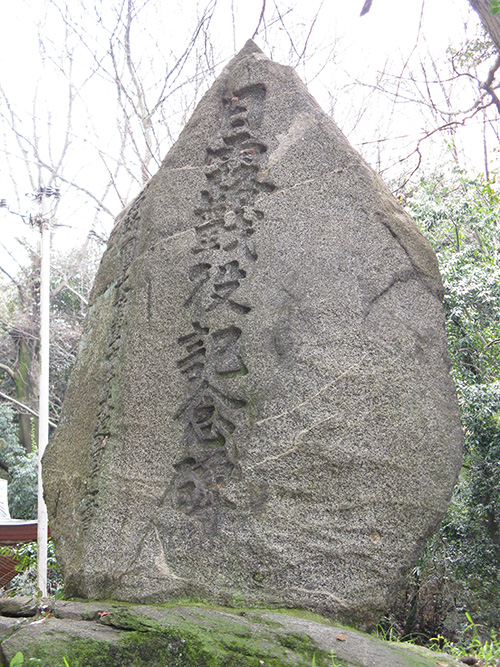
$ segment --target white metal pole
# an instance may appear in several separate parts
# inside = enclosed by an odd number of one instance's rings
[[[38,459],[38,527],[37,531],[38,551],[38,588],[41,593],[42,597],[47,597],[47,557],[48,525],[47,510],[43,495],[42,470],[42,459],[49,436],[49,358],[50,314],[50,236],[51,232],[49,202],[49,194],[42,189],[39,194],[40,200],[41,259],[40,272],[40,366],[39,399]]]

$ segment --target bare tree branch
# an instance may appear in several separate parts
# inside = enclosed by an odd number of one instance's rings
[[[496,59],[489,71],[487,78],[484,82],[480,84],[480,87],[487,92],[490,96],[493,103],[497,109],[500,115],[500,100],[498,96],[495,91],[498,86],[494,87],[493,84],[496,74],[500,68],[500,53]]]
[[[38,413],[30,408],[24,404],[11,397],[7,395],[0,391],[0,397],[8,401],[17,406],[26,412],[38,418],[39,417]],[[49,424],[51,427],[56,428],[57,424],[49,420]]]
[[[263,0],[263,1],[259,18],[257,25],[252,35],[252,39],[254,39],[258,33],[261,24],[264,18],[266,6],[266,0]]]
[[[306,51],[315,25],[324,3],[324,0],[322,0],[318,9],[310,25],[309,31],[305,40],[303,49],[297,61],[295,66],[297,67],[300,62],[305,56]]]
[[[372,1],[374,0],[365,0],[364,4],[361,11],[360,16],[364,16],[365,15],[370,11],[372,5]]]
[[[6,371],[13,381],[15,381],[16,377],[15,372],[8,366],[2,363],[0,363],[0,370]]]

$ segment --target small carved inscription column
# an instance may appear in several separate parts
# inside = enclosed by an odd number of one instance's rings
[[[110,446],[110,440],[113,433],[112,418],[116,407],[112,389],[119,374],[119,359],[123,344],[124,326],[127,319],[130,297],[133,288],[130,282],[130,272],[131,266],[136,257],[141,216],[141,210],[149,188],[149,183],[131,205],[121,222],[120,232],[123,239],[119,247],[119,272],[113,288],[112,315],[111,325],[106,338],[106,350],[103,365],[105,372],[103,386],[105,390],[101,398],[87,459],[87,471],[88,477],[85,483],[85,492],[79,507],[80,518],[84,532],[88,530],[101,504],[100,494],[101,478],[104,457]]]

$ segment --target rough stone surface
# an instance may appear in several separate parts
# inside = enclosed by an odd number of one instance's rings
[[[16,618],[1,616],[0,614],[0,637],[10,632],[15,627],[19,626],[20,620]]]
[[[5,660],[5,665],[9,665],[13,657],[19,652],[23,653],[26,662],[28,658],[36,658],[43,659],[42,665],[49,667],[63,667],[63,657],[70,655],[71,648],[75,649],[77,644],[79,650],[83,652],[84,647],[89,641],[93,643],[95,649],[108,650],[110,646],[118,646],[120,641],[120,631],[100,624],[74,620],[71,621],[48,617],[39,619],[28,624],[23,624],[18,630],[2,641],[1,646],[2,653]]]
[[[1,642],[3,663],[6,667],[18,651],[23,653],[24,660],[38,659],[40,667],[65,667],[64,658],[71,667],[122,667],[126,665],[132,667],[220,667],[310,667],[313,662],[319,667],[435,667],[436,663],[448,667],[460,665],[449,656],[406,644],[385,642],[364,633],[336,625],[312,613],[244,609],[234,610],[191,605],[163,607],[139,606],[121,606],[115,603],[57,602],[51,616],[23,620],[18,629]],[[60,618],[71,608],[72,618]],[[95,608],[101,609],[94,619]]]
[[[30,596],[18,596],[16,597],[4,597],[0,598],[0,615],[10,617],[18,617],[22,616],[26,617],[35,615],[37,611],[37,604],[35,599]]]
[[[154,603],[184,597],[228,604],[239,602],[300,607],[363,623],[374,621],[387,604],[446,510],[461,461],[461,435],[455,391],[450,377],[441,304],[442,287],[434,253],[409,217],[312,98],[294,72],[271,61],[250,41],[228,66],[207,93],[158,172],[134,202],[119,216],[96,279],[86,327],[66,398],[62,421],[43,459],[45,490],[52,532],[68,595]]]

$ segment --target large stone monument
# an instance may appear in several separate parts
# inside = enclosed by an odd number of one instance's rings
[[[370,623],[384,609],[447,508],[461,460],[461,432],[454,388],[450,376],[441,303],[442,287],[433,250],[383,184],[314,101],[293,71],[270,60],[250,41],[210,88],[154,178],[118,219],[96,279],[86,325],[58,430],[43,459],[44,481],[51,528],[69,596],[157,602],[186,598],[308,608],[341,618]]]

